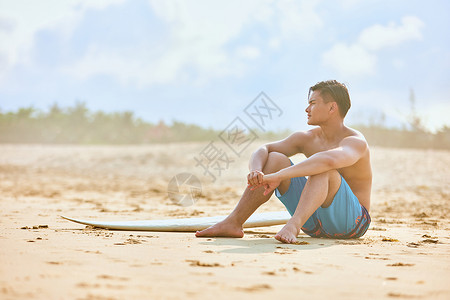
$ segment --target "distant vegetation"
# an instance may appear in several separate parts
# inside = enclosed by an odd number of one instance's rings
[[[362,132],[370,145],[381,146],[385,147],[406,148],[437,149],[445,149],[450,150],[450,127],[445,127],[436,133],[432,133],[425,131],[419,131],[403,129],[389,128],[371,125],[352,126]]]
[[[55,104],[46,112],[29,107],[19,109],[15,112],[0,112],[0,143],[47,143],[100,144],[132,144],[155,143],[195,141],[211,141],[217,139],[220,131],[211,129],[206,129],[197,125],[174,121],[169,125],[161,121],[157,124],[148,123],[134,116],[132,111],[107,113],[100,111],[92,112],[87,109],[84,103],[78,103],[72,107],[62,108]],[[273,139],[288,135],[288,130],[279,133],[269,132],[264,133],[257,131],[258,137],[265,139]]]
[[[14,112],[0,112],[0,143],[52,143],[65,144],[69,143],[76,144],[138,144],[195,141],[212,141],[217,139],[220,131],[211,129],[206,129],[197,125],[174,121],[169,125],[161,121],[157,124],[148,123],[134,116],[132,112],[121,112],[107,113],[100,111],[92,112],[87,109],[84,103],[77,103],[72,107],[62,108],[55,104],[48,111],[44,112],[31,107],[21,108]],[[386,128],[381,124],[373,124],[356,126],[366,137],[370,144],[379,146],[446,149],[450,149],[450,127],[444,127],[438,132],[433,134],[423,129],[419,118],[412,116],[409,129]],[[281,132],[257,132],[259,138],[267,140],[274,140],[286,137],[290,132],[286,130]]]
[[[416,98],[413,90],[411,88],[409,96],[410,109],[406,118],[408,123],[402,129],[394,128],[389,128],[384,125],[384,114],[377,120],[371,120],[368,125],[353,126],[364,134],[370,145],[375,145],[388,147],[417,148],[425,149],[429,148],[440,149],[450,149],[450,127],[445,126],[435,133],[431,133],[427,131],[420,116],[418,114],[416,108]]]

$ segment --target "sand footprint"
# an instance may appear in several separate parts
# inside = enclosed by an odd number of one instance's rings
[[[406,263],[398,262],[400,263],[389,264],[386,266],[399,267],[405,267],[414,266],[415,264]]]
[[[190,262],[190,266],[207,267],[222,267],[224,266],[218,263],[207,263],[201,262],[197,260],[185,260],[186,262]]]
[[[235,289],[247,292],[254,292],[268,290],[272,289],[272,287],[268,284],[258,284],[247,287],[238,287]]]

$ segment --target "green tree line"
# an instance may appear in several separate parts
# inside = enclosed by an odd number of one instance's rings
[[[217,139],[221,131],[210,129],[206,129],[200,126],[177,121],[167,124],[161,121],[155,125],[136,117],[131,111],[106,113],[101,111],[91,112],[84,103],[77,102],[73,107],[63,108],[54,103],[47,112],[30,107],[21,108],[14,112],[0,112],[0,143],[30,143],[81,144],[135,144],[196,141],[209,141]],[[258,132],[258,137],[273,139],[280,134],[289,134],[288,130],[281,133],[268,132],[264,133]]]
[[[86,108],[86,104],[78,102],[72,107],[62,108],[55,104],[47,111],[38,110],[32,107],[21,108],[14,112],[0,112],[0,143],[29,143],[84,144],[137,144],[196,141],[209,141],[216,140],[221,131],[211,129],[207,129],[197,125],[174,121],[170,125],[161,121],[155,125],[136,117],[131,111],[106,113],[101,111],[93,112]],[[445,127],[436,133],[427,132],[420,125],[420,121],[415,118],[411,124],[411,129],[403,129],[387,128],[379,124],[365,125],[356,126],[366,137],[370,145],[393,147],[400,147],[450,149],[450,127]],[[274,140],[286,137],[290,132],[286,130],[278,132],[257,132],[259,139]]]

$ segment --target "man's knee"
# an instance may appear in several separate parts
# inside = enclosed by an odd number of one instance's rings
[[[308,176],[308,179],[311,180],[332,180],[338,178],[340,178],[340,173],[336,170],[330,170],[325,172],[313,175]]]
[[[270,152],[266,163],[263,168],[263,173],[268,174],[276,172],[291,165],[289,158],[285,155],[281,153],[277,152]]]
[[[329,191],[330,189],[333,193],[333,191],[338,189],[341,183],[341,177],[340,173],[336,170],[330,170],[319,174],[308,176],[308,181],[314,182],[317,184],[323,184],[324,186],[328,186]]]
[[[338,191],[340,187],[341,183],[341,177],[340,173],[336,170],[331,170],[329,171],[314,175],[308,177],[308,181],[313,184],[321,186],[325,188],[326,186],[326,196],[324,201],[321,206],[324,208],[328,207],[332,204],[334,197]]]

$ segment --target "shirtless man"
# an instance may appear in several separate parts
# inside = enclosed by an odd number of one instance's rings
[[[330,80],[318,83],[310,88],[307,107],[308,125],[319,126],[306,132],[296,132],[283,140],[263,145],[252,154],[249,164],[248,185],[236,207],[226,219],[206,229],[196,233],[197,237],[219,236],[224,237],[243,237],[243,224],[259,206],[268,201],[274,191],[292,216],[285,226],[274,237],[284,243],[295,243],[301,229],[311,237],[346,238],[356,238],[364,235],[370,224],[369,214],[372,177],[369,148],[365,139],[361,133],[344,125],[344,118],[351,104],[347,88],[342,84],[334,80]],[[288,157],[302,152],[307,158],[298,164],[293,164]]]

